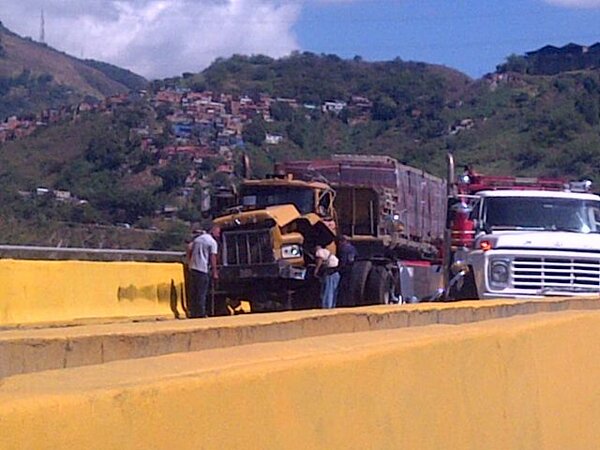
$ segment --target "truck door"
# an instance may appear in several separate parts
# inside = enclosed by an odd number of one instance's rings
[[[337,225],[337,215],[334,206],[334,192],[329,190],[325,191],[318,192],[318,214],[326,225],[332,231],[334,235],[337,235],[338,228]]]

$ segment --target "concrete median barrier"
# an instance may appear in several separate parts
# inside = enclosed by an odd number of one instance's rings
[[[90,318],[158,316],[172,317],[183,314],[184,272],[183,265],[179,263],[103,262],[85,261],[53,261],[11,260],[0,260],[0,327],[47,322],[63,322]]]
[[[481,301],[433,304],[382,306],[329,310],[299,311],[193,320],[92,325],[45,329],[17,329],[0,332],[0,377],[23,373],[102,363],[118,360],[149,357],[171,353],[195,351],[214,348],[226,348],[262,342],[282,341],[323,335],[424,326],[438,324],[452,324],[456,325],[514,316],[570,310],[587,310],[600,309],[600,300],[596,297],[521,301]]]
[[[7,450],[73,448],[98,449],[233,449],[244,448],[277,449],[466,449],[596,449],[600,438],[600,401],[597,386],[600,375],[600,311],[568,311],[458,325],[441,325],[334,335],[172,355],[10,377],[0,383],[0,448]]]

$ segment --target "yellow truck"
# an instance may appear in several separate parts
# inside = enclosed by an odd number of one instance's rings
[[[335,252],[337,239],[344,233],[357,248],[360,255],[349,273],[349,294],[343,300],[343,306],[412,301],[434,291],[442,285],[442,274],[439,263],[446,222],[446,182],[415,168],[403,165],[391,157],[363,155],[337,155],[327,160],[293,161],[275,165],[275,175],[266,179],[242,181],[239,192],[239,206],[224,211],[215,221],[222,229],[220,278],[216,302],[222,312],[225,301],[249,300],[253,311],[266,311],[309,308],[318,306],[318,280],[314,276],[314,249],[317,244]]]

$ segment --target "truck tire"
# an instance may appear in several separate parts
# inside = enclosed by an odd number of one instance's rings
[[[214,299],[211,298],[211,294],[209,290],[207,301],[207,311],[209,315],[216,316],[224,316],[231,315],[227,307],[227,298],[225,295],[217,294],[214,295]],[[213,301],[215,302],[213,306]]]
[[[382,266],[374,266],[370,272],[368,277],[364,294],[365,300],[365,304],[371,305],[380,304],[389,304],[392,302],[394,286],[392,276],[386,268]]]
[[[364,294],[369,274],[372,268],[372,264],[371,261],[358,261],[353,264],[350,274],[349,289],[348,301],[349,301],[348,306],[356,306],[364,304],[363,302],[364,298]]]

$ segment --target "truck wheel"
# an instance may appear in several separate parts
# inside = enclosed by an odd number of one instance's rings
[[[349,293],[348,297],[349,302],[348,306],[355,306],[363,304],[364,295],[368,277],[372,267],[372,263],[369,261],[357,261],[352,266],[349,284]]]
[[[210,297],[210,291],[207,300],[207,311],[214,316],[224,316],[231,315],[227,307],[227,298],[225,295],[217,294],[214,295],[214,299]],[[213,305],[213,299],[215,304]],[[214,310],[213,311],[213,306],[214,306]]]
[[[389,304],[392,302],[394,285],[392,277],[386,268],[382,266],[377,266],[372,268],[368,277],[366,285],[366,289],[364,294],[365,304]]]

